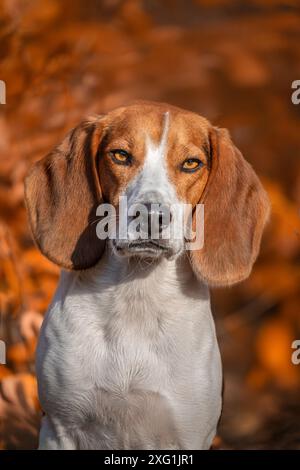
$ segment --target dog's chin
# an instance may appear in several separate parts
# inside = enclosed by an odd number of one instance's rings
[[[116,256],[123,257],[133,257],[146,258],[157,259],[163,257],[169,259],[175,257],[177,254],[171,246],[162,242],[161,240],[139,240],[133,241],[121,240],[123,241],[116,240],[112,240],[111,243],[112,249]]]

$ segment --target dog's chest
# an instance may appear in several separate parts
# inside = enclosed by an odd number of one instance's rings
[[[104,289],[100,288],[98,292],[88,293],[78,290],[67,296],[62,307],[60,303],[55,304],[49,313],[45,330],[47,337],[51,339],[51,350],[47,350],[47,355],[57,356],[56,361],[60,369],[66,371],[68,385],[72,377],[84,377],[83,383],[76,383],[76,387],[94,386],[121,393],[125,393],[131,389],[142,387],[155,388],[167,387],[177,368],[183,373],[188,373],[191,356],[200,351],[195,328],[200,323],[199,316],[205,314],[199,310],[199,304],[194,301],[189,302],[186,298],[159,282],[148,283],[144,280],[133,283],[117,283]],[[62,362],[66,362],[64,370]],[[55,343],[52,338],[56,338]]]
[[[199,291],[193,295],[188,290],[192,285],[181,285],[180,289],[174,272],[168,273],[158,272],[136,278],[134,282],[127,276],[113,277],[111,271],[103,274],[94,286],[94,279],[85,279],[83,284],[78,278],[67,285],[67,294],[58,291],[57,298],[50,309],[42,333],[38,356],[38,371],[42,406],[56,409],[56,413],[64,415],[67,408],[69,416],[94,418],[99,394],[126,399],[138,391],[149,391],[165,397],[175,412],[190,424],[203,418],[203,403],[207,407],[206,397],[215,406],[211,396],[212,390],[219,388],[221,378],[218,351],[207,293]]]

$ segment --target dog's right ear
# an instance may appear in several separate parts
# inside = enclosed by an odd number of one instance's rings
[[[30,224],[34,239],[43,254],[56,264],[67,269],[85,269],[95,265],[103,253],[105,241],[98,239],[96,233],[96,208],[102,201],[102,197],[97,168],[97,152],[101,138],[102,130],[101,118],[97,117],[83,122],[69,133],[60,145],[44,158],[36,163],[25,180],[25,200],[29,215]]]

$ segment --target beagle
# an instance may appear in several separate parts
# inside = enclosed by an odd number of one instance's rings
[[[38,345],[36,366],[40,401],[45,413],[42,423],[39,445],[41,449],[209,449],[215,435],[222,404],[222,367],[210,305],[209,286],[228,286],[247,278],[258,253],[262,234],[269,212],[269,203],[266,193],[253,170],[232,142],[227,131],[213,127],[204,117],[166,104],[147,102],[138,102],[82,122],[66,136],[62,143],[43,159],[35,164],[26,179],[25,196],[33,236],[42,253],[62,268],[59,284],[42,326]],[[204,204],[204,244],[201,248],[187,250],[184,235],[168,238],[133,236],[128,228],[125,238],[117,233],[106,240],[98,237],[96,228],[101,217],[97,216],[97,208],[106,202],[116,208],[115,223],[120,224],[119,197],[127,197],[128,208],[137,203],[146,205],[146,219],[153,216],[152,206],[177,207],[187,203],[194,209],[199,204]],[[161,213],[158,208],[159,234],[164,230]],[[173,221],[171,209],[169,224]]]

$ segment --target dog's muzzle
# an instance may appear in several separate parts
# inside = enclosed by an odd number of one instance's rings
[[[171,205],[159,203],[157,198],[151,198],[151,201],[143,199],[136,203],[130,205],[128,209],[126,238],[117,237],[112,243],[115,252],[120,255],[127,256],[157,257],[161,256],[171,257],[176,250],[172,238],[172,225],[173,217]]]

